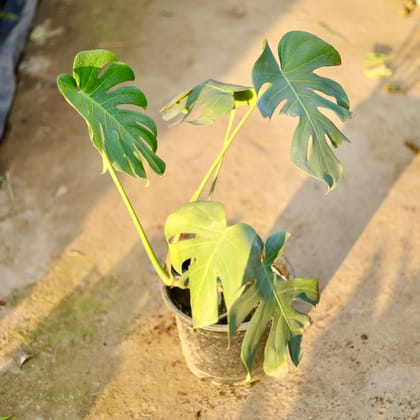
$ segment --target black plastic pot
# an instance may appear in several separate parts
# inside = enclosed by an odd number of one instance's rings
[[[242,323],[234,336],[232,344],[228,347],[228,326],[224,324],[216,324],[203,328],[193,329],[192,318],[179,309],[175,303],[182,299],[188,299],[186,290],[175,288],[163,287],[161,292],[168,307],[175,315],[178,332],[184,357],[188,367],[193,374],[202,379],[206,379],[218,384],[242,385],[246,383],[247,371],[240,356],[242,341],[248,326],[248,322]],[[264,345],[269,332],[268,327],[254,360],[252,376],[253,381],[257,380],[264,375],[263,369]],[[288,262],[284,258],[280,263],[279,271],[288,278],[293,272]]]

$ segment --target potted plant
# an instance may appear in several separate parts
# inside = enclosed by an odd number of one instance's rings
[[[158,174],[164,174],[166,164],[157,154],[157,129],[154,120],[144,113],[147,103],[145,95],[137,88],[124,83],[134,80],[134,73],[129,66],[119,61],[112,52],[105,50],[82,51],[74,58],[73,75],[59,74],[57,81],[60,92],[86,121],[93,144],[101,155],[105,171],[109,172],[130,214],[147,254],[164,286],[164,297],[177,314],[177,320],[184,352],[190,369],[199,376],[226,383],[251,382],[263,372],[269,375],[278,375],[287,368],[289,357],[296,366],[301,358],[301,342],[303,329],[311,321],[305,311],[298,310],[294,303],[299,300],[314,305],[320,300],[317,279],[294,277],[293,270],[282,256],[289,233],[275,232],[264,242],[252,227],[243,223],[228,226],[223,205],[212,199],[225,155],[253,112],[259,110],[263,117],[270,117],[278,107],[282,113],[299,118],[292,140],[291,159],[303,171],[327,184],[329,191],[334,188],[342,176],[342,166],[331,150],[348,139],[320,109],[332,111],[342,122],[350,117],[348,96],[338,83],[314,73],[319,67],[340,65],[340,54],[329,44],[308,32],[294,31],[286,34],[278,44],[279,64],[266,41],[252,69],[252,86],[242,86],[208,80],[184,92],[163,107],[162,115],[165,120],[178,120],[202,126],[226,117],[227,129],[221,149],[189,202],[168,216],[163,230],[168,246],[168,256],[165,265],[159,261],[117,174],[121,172],[147,180],[145,163]],[[213,344],[214,335],[220,336],[220,329],[223,333],[222,344]]]

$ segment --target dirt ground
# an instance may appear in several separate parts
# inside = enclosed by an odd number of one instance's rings
[[[98,419],[420,419],[420,223],[420,156],[416,151],[420,146],[420,9],[405,18],[399,14],[403,0],[318,0],[248,0],[202,1],[128,0],[122,1],[42,0],[34,24],[46,25],[47,33],[39,39],[28,42],[20,67],[18,89],[7,132],[0,147],[0,175],[6,177],[0,192],[0,417],[12,415],[15,420]],[[165,177],[153,176],[147,189],[142,181],[123,178],[160,258],[166,253],[162,229],[166,216],[189,198],[222,140],[223,123],[205,129],[187,126],[169,128],[159,118],[159,108],[180,91],[209,78],[249,85],[251,65],[261,51],[262,39],[267,38],[274,49],[282,34],[292,29],[307,30],[333,44],[342,54],[343,65],[323,72],[341,82],[350,96],[354,117],[341,128],[352,141],[337,152],[345,167],[345,180],[330,194],[291,165],[289,157],[290,140],[296,121],[282,116],[269,122],[255,116],[227,158],[215,199],[225,202],[230,220],[251,223],[262,236],[283,228],[293,233],[286,250],[298,276],[319,277],[322,289],[321,302],[311,313],[314,322],[304,335],[302,363],[280,380],[266,378],[249,387],[214,386],[191,375],[183,360],[173,319],[160,298],[159,283],[138,241],[131,222],[108,176],[101,174],[101,161],[90,143],[85,125],[58,93],[54,80],[59,73],[70,72],[74,54],[81,49],[109,48],[136,70],[136,84],[148,95],[150,114],[159,121],[160,154],[169,165]],[[373,80],[364,73],[364,54],[377,49],[389,52],[390,78]],[[19,368],[16,361],[16,351],[33,355]],[[389,85],[402,87],[400,92],[389,93]]]

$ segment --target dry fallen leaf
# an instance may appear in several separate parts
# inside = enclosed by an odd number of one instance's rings
[[[399,82],[392,82],[387,84],[386,83],[385,89],[388,93],[395,94],[405,95],[407,93],[406,91]]]
[[[369,52],[365,54],[363,62],[365,76],[371,79],[380,79],[390,77],[393,73],[391,69],[387,66],[387,61],[389,58],[389,54],[385,53],[373,52]]]
[[[401,16],[406,17],[411,14],[420,3],[419,0],[410,0],[406,2],[403,7],[400,11]]]
[[[16,353],[16,362],[19,368],[21,368],[27,360],[34,356],[34,355],[23,350],[17,350]]]
[[[420,152],[420,147],[416,145],[413,141],[407,140],[404,143],[405,146],[409,149],[415,154],[419,154]]]
[[[372,67],[381,65],[386,63],[386,62],[389,58],[389,54],[372,51],[367,53],[366,53],[364,57],[363,63],[365,67]]]
[[[370,68],[365,68],[364,71],[365,76],[370,79],[379,79],[386,78],[392,76],[392,71],[386,64],[384,64]]]

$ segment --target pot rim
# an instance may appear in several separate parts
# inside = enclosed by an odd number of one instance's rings
[[[176,306],[171,299],[168,292],[171,286],[167,286],[163,283],[161,283],[161,293],[164,300],[170,310],[179,318],[190,326],[193,327],[192,317],[186,314]],[[208,326],[199,328],[205,330],[219,332],[228,332],[228,324],[213,324]],[[288,271],[288,278],[295,276],[294,271],[292,266],[286,257],[282,254],[281,259],[284,263]],[[247,329],[250,322],[251,321],[247,321],[240,324],[236,331],[242,331]]]
[[[191,317],[183,312],[174,304],[169,295],[168,291],[171,287],[164,284],[162,284],[161,290],[163,298],[169,309],[179,318],[185,323],[192,327],[193,327],[192,317]],[[213,324],[208,326],[197,328],[203,330],[219,332],[228,332],[228,324]],[[244,322],[238,327],[237,331],[246,330],[248,326],[249,322]]]

